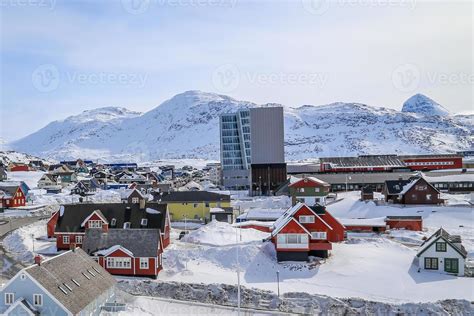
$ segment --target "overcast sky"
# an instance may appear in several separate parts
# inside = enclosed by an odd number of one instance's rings
[[[473,112],[473,9],[471,1],[371,0],[300,1],[186,0],[166,0],[102,1],[100,6],[92,1],[27,0],[1,0],[1,104],[0,137],[9,141],[25,136],[50,122],[89,109],[106,106],[121,106],[138,111],[148,111],[178,93],[188,90],[200,90],[230,95],[235,98],[259,103],[278,102],[289,106],[318,105],[340,101],[355,102],[400,109],[404,100],[418,92],[428,95],[454,113]]]

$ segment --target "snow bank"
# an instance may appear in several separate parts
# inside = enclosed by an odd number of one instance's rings
[[[13,254],[17,260],[27,263],[32,263],[34,255],[33,254],[33,247],[35,253],[50,255],[57,252],[55,240],[49,241],[44,238],[47,236],[46,227],[47,220],[42,220],[20,228],[8,234],[3,241],[3,245],[7,251]]]
[[[261,241],[269,236],[269,233],[262,232],[254,229],[241,229],[235,228],[230,224],[223,222],[213,221],[208,224],[190,233],[183,238],[183,241],[191,243],[199,244],[220,246],[237,244],[244,242]]]
[[[241,307],[246,308],[261,309],[292,313],[312,315],[397,315],[405,314],[410,315],[469,315],[474,311],[469,301],[463,300],[448,300],[418,304],[411,303],[399,304],[392,304],[351,298],[339,299],[321,295],[312,295],[300,292],[285,293],[280,298],[272,291],[241,287]],[[236,285],[220,284],[187,284],[176,282],[161,282],[126,280],[120,280],[117,286],[122,290],[133,295],[157,297],[219,305],[232,306],[237,306],[238,298],[238,289]]]

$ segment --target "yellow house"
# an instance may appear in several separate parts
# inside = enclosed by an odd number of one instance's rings
[[[226,207],[231,207],[230,202],[230,196],[228,195],[204,191],[177,191],[175,192],[171,192],[160,194],[159,196],[155,196],[155,200],[158,200],[162,202],[167,203],[171,221],[196,220],[210,221],[210,209],[217,207],[223,208]]]

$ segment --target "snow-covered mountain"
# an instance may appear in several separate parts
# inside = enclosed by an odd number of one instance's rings
[[[415,113],[430,116],[450,116],[450,112],[441,105],[424,95],[420,94],[416,94],[405,101],[402,108],[402,112]]]
[[[227,96],[197,91],[188,91],[177,95],[150,111],[142,114],[121,108],[108,107],[84,112],[61,121],[55,121],[31,135],[9,144],[11,149],[56,159],[71,159],[79,157],[96,159],[146,161],[168,158],[196,158],[219,159],[219,115],[245,107],[256,107],[254,103],[236,100]],[[339,156],[360,154],[393,153],[442,153],[473,148],[474,116],[452,116],[440,105],[423,95],[416,95],[405,102],[401,111],[355,103],[337,103],[319,106],[305,105],[298,108],[285,107],[285,142],[287,160],[293,160],[335,155]]]

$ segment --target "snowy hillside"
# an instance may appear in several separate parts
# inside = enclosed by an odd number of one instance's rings
[[[0,164],[7,166],[11,163],[13,162],[20,163],[24,163],[28,164],[31,160],[40,160],[44,162],[42,163],[53,163],[56,161],[52,160],[45,160],[28,154],[20,153],[13,151],[0,151]]]
[[[416,94],[403,103],[402,112],[416,113],[424,115],[439,116],[447,116],[450,114],[449,111],[442,106],[431,99],[421,94]]]
[[[56,159],[83,157],[97,159],[145,161],[168,158],[196,158],[219,159],[219,115],[239,108],[258,106],[250,102],[236,100],[226,96],[196,91],[189,91],[177,95],[150,111],[143,114],[112,107],[88,111],[61,121],[55,121],[35,133],[8,145],[11,149]],[[287,161],[321,156],[387,153],[442,153],[473,148],[474,116],[451,116],[442,106],[422,95],[416,95],[408,100],[400,111],[354,103],[337,103],[320,106],[307,105],[297,108],[285,107],[285,136]]]

